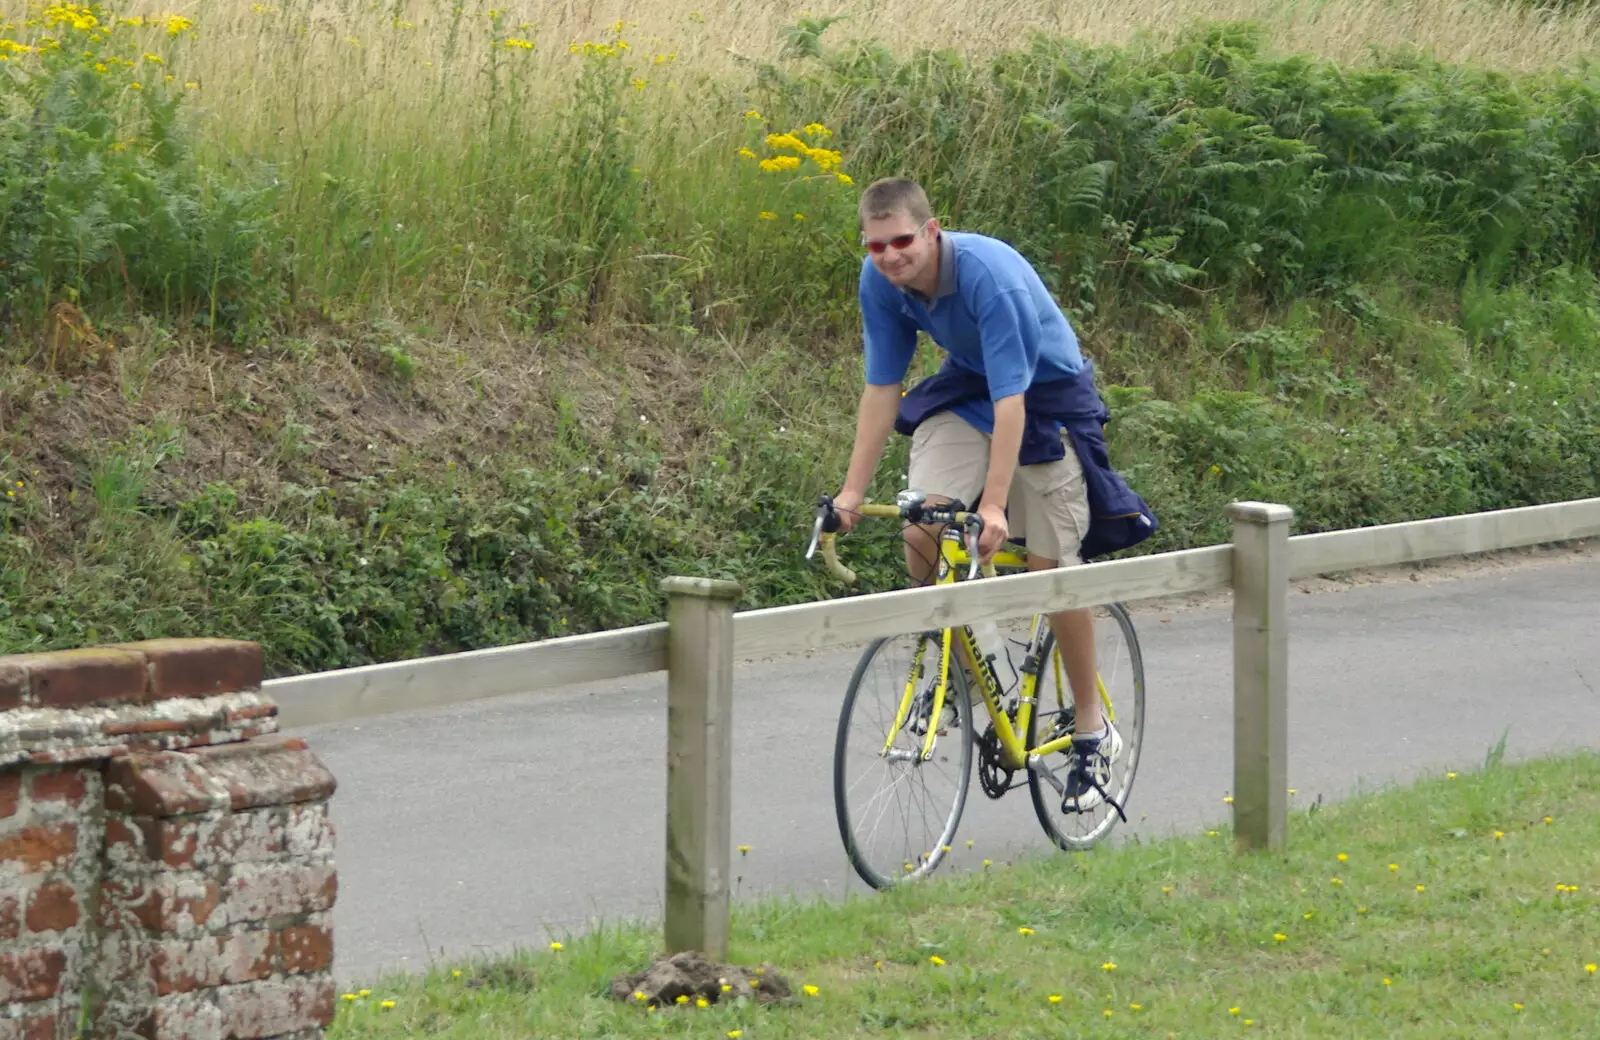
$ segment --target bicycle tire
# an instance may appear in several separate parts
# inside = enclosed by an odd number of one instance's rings
[[[1123,754],[1113,769],[1113,781],[1107,788],[1116,802],[1126,810],[1141,755],[1145,723],[1145,684],[1141,650],[1131,618],[1123,604],[1113,603],[1105,608],[1116,624],[1128,653],[1130,673],[1126,691],[1111,690],[1110,695],[1118,717],[1118,731],[1123,739]],[[1099,843],[1120,822],[1116,810],[1104,802],[1090,813],[1062,813],[1060,792],[1031,767],[1028,774],[1030,794],[1038,820],[1046,833],[1059,848],[1068,851],[1084,851]],[[1045,676],[1054,677],[1053,657],[1057,656],[1054,634],[1050,632],[1041,649],[1041,678],[1035,711],[1030,715],[1025,742],[1030,749],[1038,745],[1037,733],[1045,702]],[[1062,821],[1071,818],[1082,819],[1092,815],[1099,816],[1099,822],[1092,825],[1086,833],[1073,833],[1062,828]],[[1053,758],[1066,762],[1066,754],[1059,752]],[[1097,638],[1097,666],[1101,663]],[[1108,686],[1119,683],[1114,675]]]
[[[858,877],[877,890],[931,875],[948,852],[965,806],[971,778],[973,746],[972,713],[965,672],[953,655],[945,706],[955,712],[955,721],[936,742],[930,761],[889,761],[880,753],[902,697],[916,640],[930,639],[930,633],[876,639],[864,652],[854,671],[842,705],[836,737],[833,777],[836,817],[847,856]],[[857,834],[873,805],[869,799],[852,815],[851,798],[858,784],[848,776],[850,764],[858,758],[869,764],[874,759],[886,768],[922,778],[940,771],[953,785],[950,810],[936,837],[923,833],[913,842],[909,822],[902,825],[906,843],[892,855],[878,849],[874,839],[878,821],[871,822],[871,835]],[[881,669],[894,678],[892,706],[886,716],[880,707],[873,718],[863,699],[863,691]],[[899,641],[912,641],[903,666],[896,668],[887,649]],[[898,743],[905,736],[904,747],[920,746],[921,738],[910,734],[909,720],[894,737]],[[909,800],[896,794],[893,800],[903,809],[910,809]],[[939,642],[932,638],[928,652],[938,653]],[[957,760],[952,773],[949,755],[953,750]],[[911,781],[905,794],[912,796],[916,781]],[[858,729],[851,724],[860,715],[863,723]],[[879,817],[890,807],[886,801]],[[852,734],[857,738],[852,755]]]

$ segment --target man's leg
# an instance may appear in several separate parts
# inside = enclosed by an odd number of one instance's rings
[[[1105,800],[1097,787],[1110,783],[1112,765],[1123,751],[1120,735],[1103,716],[1098,685],[1092,611],[1083,609],[1057,612],[1049,618],[1073,698],[1075,711],[1072,748],[1075,764],[1067,779],[1063,808],[1069,811],[1089,811]],[[1086,487],[1080,463],[1069,441],[1062,461],[1018,467],[1020,488],[1014,490],[1020,500],[1029,553],[1029,568],[1035,570],[1080,564],[1081,545],[1090,521]]]
[[[1088,734],[1101,732],[1102,726],[1101,703],[1098,688],[1093,614],[1090,608],[1057,612],[1050,615],[1048,620],[1058,646],[1075,707],[1076,732]],[[1058,567],[1058,561],[1039,556],[1030,551],[1028,555],[1028,565],[1031,572]]]
[[[989,437],[952,413],[942,412],[930,417],[919,425],[913,436],[908,477],[910,487],[925,492],[929,503],[938,504],[959,498],[968,508],[982,489],[987,472]],[[929,585],[936,579],[943,525],[914,525],[906,528],[903,537],[908,574],[915,585]]]

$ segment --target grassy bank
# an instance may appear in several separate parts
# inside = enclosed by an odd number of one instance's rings
[[[809,502],[841,479],[858,385],[853,208],[861,183],[890,171],[923,176],[950,225],[1005,236],[1034,260],[1072,316],[1114,409],[1113,455],[1165,524],[1145,551],[1216,542],[1230,498],[1287,501],[1310,531],[1600,494],[1600,315],[1592,250],[1600,220],[1600,80],[1529,42],[1584,38],[1591,15],[1482,4],[1409,4],[1433,51],[1479,65],[1385,52],[1348,64],[1342,41],[1380,38],[1398,9],[1379,4],[1259,7],[1260,24],[1183,24],[1156,36],[1001,32],[958,52],[930,50],[936,25],[871,36],[897,16],[893,3],[830,19],[656,9],[660,24],[564,22],[556,8],[425,15],[261,4],[192,13],[30,8],[6,30],[0,297],[7,334],[0,385],[0,651],[209,631],[262,640],[273,673],[328,668],[633,623],[659,616],[658,578],[676,572],[738,579],[754,607],[836,593],[797,559]],[[892,531],[851,539],[868,590],[897,582]],[[1312,49],[1292,28],[1315,16],[1364,26]],[[1494,51],[1452,51],[1451,25],[1494,24]],[[898,487],[905,445],[895,446],[876,493]],[[734,60],[725,48],[760,28],[766,43]],[[1013,6],[984,15],[1003,28],[1037,16]]]
[[[667,1036],[842,1037],[895,1032],[960,1037],[1023,1036],[1131,1037],[1261,1035],[1280,1037],[1580,1036],[1600,1028],[1600,886],[1590,840],[1600,821],[1600,758],[1581,755],[1509,766],[1498,762],[1292,816],[1287,853],[1235,858],[1228,832],[983,867],[983,849],[964,850],[963,873],[900,891],[829,906],[770,902],[736,910],[730,961],[742,966],[770,965],[795,987],[816,986],[793,1007],[713,1006],[647,1010],[609,999],[611,978],[646,966],[660,941],[655,930],[619,926],[505,962],[437,965],[426,977],[383,979],[343,1003],[330,1037]]]

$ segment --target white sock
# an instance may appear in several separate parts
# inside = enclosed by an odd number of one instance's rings
[[[1075,733],[1073,740],[1096,740],[1103,739],[1109,735],[1109,725],[1103,719],[1101,729],[1093,733]]]

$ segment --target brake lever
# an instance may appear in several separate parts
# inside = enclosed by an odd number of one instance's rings
[[[984,520],[979,516],[974,515],[966,522],[966,534],[969,559],[969,571],[966,580],[973,580],[977,575],[980,566],[979,555],[979,542]]]
[[[811,559],[819,546],[821,534],[837,532],[843,524],[834,508],[832,497],[824,495],[819,497],[818,504],[810,541],[804,559]]]

